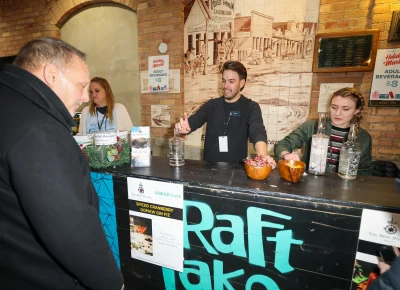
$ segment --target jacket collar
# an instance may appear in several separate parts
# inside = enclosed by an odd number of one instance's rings
[[[5,64],[2,76],[0,79],[6,79],[5,85],[6,85],[18,92],[52,115],[65,126],[70,130],[72,127],[76,126],[76,123],[63,103],[57,95],[42,81],[34,75],[27,71],[17,66],[13,65]],[[32,88],[37,93],[32,95]]]

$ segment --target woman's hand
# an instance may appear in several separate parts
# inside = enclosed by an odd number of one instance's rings
[[[293,160],[300,161],[300,159],[299,155],[295,153],[291,153],[287,151],[285,151],[281,153],[281,159],[286,160]]]

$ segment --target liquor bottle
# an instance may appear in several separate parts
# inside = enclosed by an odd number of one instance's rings
[[[357,135],[358,131],[356,125],[357,124],[350,124],[350,130],[348,136],[348,141],[343,144],[340,151],[339,166],[338,174],[341,178],[346,179],[356,179],[361,153],[361,149],[359,144],[357,141]]]
[[[170,139],[169,140],[169,162],[170,166],[181,166],[185,164],[184,153],[184,139],[180,138],[176,130],[174,130],[174,137]]]
[[[329,137],[325,134],[326,120],[326,114],[320,112],[318,124],[317,133],[312,136],[311,149],[309,164],[309,173],[315,175],[324,175],[326,168],[327,156]]]

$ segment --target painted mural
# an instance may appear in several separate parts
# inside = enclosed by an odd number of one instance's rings
[[[185,91],[185,111],[191,116],[205,101],[222,95],[222,85],[219,70],[226,60],[236,60],[241,62],[247,67],[248,79],[242,94],[260,104],[268,137],[268,148],[271,155],[275,144],[308,118],[309,112],[312,78],[312,58],[319,11],[319,0],[187,0],[185,7],[184,49],[185,67],[184,77]],[[187,137],[186,145],[201,147],[205,128],[201,128]]]

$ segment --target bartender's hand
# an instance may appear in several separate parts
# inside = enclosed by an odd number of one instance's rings
[[[177,132],[178,133],[182,134],[186,134],[190,133],[191,129],[189,125],[187,114],[188,113],[184,113],[184,117],[182,119],[181,117],[179,122],[175,124],[175,128]]]
[[[273,157],[272,157],[268,155],[264,156],[263,155],[263,159],[272,167],[273,170],[276,166],[276,163]]]
[[[283,151],[285,152],[282,152],[280,156],[281,156],[281,159],[288,160],[293,160],[300,161],[300,159],[299,155],[295,153],[291,153],[287,151]]]

